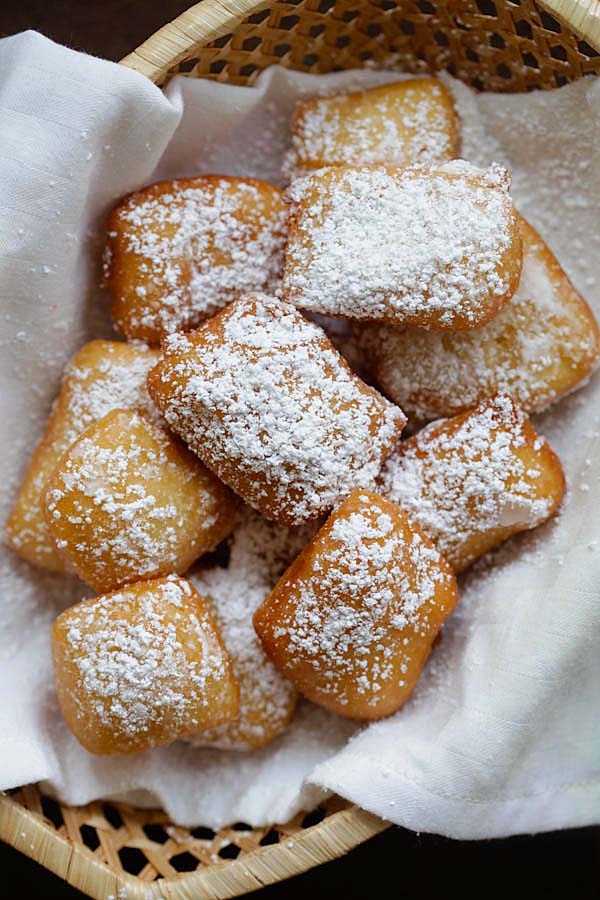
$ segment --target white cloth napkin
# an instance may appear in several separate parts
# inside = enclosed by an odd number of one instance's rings
[[[238,819],[255,825],[282,820],[314,803],[323,790],[334,790],[400,825],[460,837],[485,837],[600,822],[600,523],[593,515],[600,501],[600,460],[597,453],[600,413],[600,378],[544,416],[539,423],[563,458],[571,489],[560,520],[513,545],[492,571],[468,576],[461,603],[410,704],[390,719],[362,730],[305,703],[289,731],[271,747],[248,755],[201,750],[180,743],[132,758],[95,758],[81,749],[62,722],[52,686],[48,628],[59,610],[90,592],[74,579],[36,572],[3,548],[0,601],[0,788],[42,779],[66,801],[74,803],[136,791],[136,798],[163,804],[175,822],[216,827]],[[116,198],[150,180],[214,171],[279,180],[289,115],[298,96],[398,78],[397,74],[366,72],[317,77],[271,69],[250,89],[176,78],[165,95],[143,78],[121,67],[64,49],[32,32],[0,41],[0,290],[3,318],[0,340],[1,451],[5,471],[0,514],[5,519],[32,447],[41,433],[66,360],[88,337],[110,333],[106,297],[98,288],[103,216]],[[599,150],[600,84],[591,78],[552,92],[515,96],[476,95],[453,81],[463,121],[465,157],[482,164],[498,158],[512,168],[517,205],[552,246],[567,271],[600,315],[600,175]]]

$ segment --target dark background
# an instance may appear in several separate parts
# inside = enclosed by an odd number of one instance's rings
[[[257,900],[297,900],[341,897],[345,900],[370,900],[384,896],[425,900],[455,900],[487,900],[488,895],[506,895],[510,900],[559,898],[563,900],[589,900],[600,897],[600,828],[592,828],[484,842],[457,842],[430,835],[418,835],[394,827],[342,859],[247,897]],[[120,59],[167,22],[185,10],[193,0],[24,0],[0,0],[0,37],[32,28],[76,49],[114,60]],[[81,899],[81,894],[7,846],[0,844],[0,900],[21,896],[69,900]]]

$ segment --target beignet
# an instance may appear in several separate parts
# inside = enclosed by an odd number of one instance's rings
[[[292,147],[291,164],[297,174],[327,166],[371,164],[376,163],[402,166],[440,164],[455,158],[459,149],[458,122],[452,97],[444,84],[435,78],[424,77],[411,79],[359,91],[307,100],[298,105],[292,123]]]
[[[240,496],[269,519],[295,526],[322,514],[357,484],[372,484],[385,457],[392,451],[404,424],[405,415],[352,373],[320,327],[304,318],[293,306],[255,293],[239,299],[192,333],[173,335],[165,340],[160,361],[148,376],[149,391],[170,426],[207,465]]]
[[[437,334],[412,328],[404,330],[376,325],[366,326],[357,336],[363,346],[366,364],[379,387],[405,410],[413,423],[420,423],[466,411],[496,392],[508,393],[527,413],[540,411],[584,383],[596,367],[600,356],[600,332],[592,311],[574,287],[545,243],[527,222],[521,219],[524,248],[523,272],[517,293],[495,320],[478,331],[461,334]]]
[[[73,358],[66,369],[60,392],[55,402],[45,433],[32,456],[7,524],[8,543],[16,552],[30,563],[58,572],[64,570],[64,563],[49,534],[44,513],[44,491],[47,481],[65,452],[85,429],[116,407],[133,409],[158,420],[159,415],[147,392],[146,376],[158,358],[158,353],[142,346],[102,340],[95,340],[85,345]]]
[[[174,573],[183,573],[203,553],[213,549],[234,527],[235,503],[230,493],[201,462],[174,438],[139,414],[124,410],[114,410],[83,433],[67,452],[49,480],[46,489],[46,515],[50,533],[67,566],[98,591],[107,591],[133,581]]]
[[[453,418],[434,422],[410,439],[401,443],[385,463],[378,480],[378,488],[384,496],[397,503],[413,517],[455,570],[460,572],[478,557],[518,532],[536,527],[555,513],[564,495],[565,481],[560,461],[545,439],[537,434],[530,421],[507,395],[499,395],[481,403],[476,409]]]
[[[85,749],[96,754],[125,754],[166,745],[190,730],[217,724],[234,719],[238,711],[238,691],[227,652],[204,600],[188,582],[174,575],[161,579],[135,583],[112,593],[81,602],[69,608],[56,619],[52,631],[52,651],[58,696],[67,725]]]
[[[439,630],[459,599],[455,576],[434,545],[400,507],[378,495],[358,488],[336,509],[301,555],[295,560],[254,615],[254,624],[266,653],[280,673],[291,680],[300,692],[312,701],[346,718],[375,719],[391,714],[405,703],[415,686]]]
[[[484,171],[457,160],[435,170],[382,167],[335,167],[322,169],[292,184],[288,194],[291,205],[282,297],[300,308],[325,315],[361,320],[381,320],[398,325],[412,325],[435,330],[460,331],[478,328],[495,317],[515,292],[519,282],[522,252],[518,218],[509,195],[509,174],[497,164]]]
[[[279,577],[308,542],[314,532],[314,527],[308,526],[294,530],[270,522],[249,507],[244,507],[239,523],[230,539],[230,558],[227,568],[200,569],[189,577],[208,602],[231,658],[234,674],[240,688],[240,713],[236,721],[188,737],[191,743],[240,750],[256,749],[269,743],[285,730],[293,715],[296,704],[297,693],[291,682],[281,676],[265,655],[252,623],[253,613],[273,588]]]
[[[219,176],[202,176],[197,178],[160,182],[130,195],[112,212],[108,224],[108,242],[105,260],[105,280],[113,295],[112,315],[116,328],[129,339],[136,338],[155,345],[167,333],[192,327],[213,314],[242,292],[249,290],[270,290],[281,276],[286,214],[282,194],[279,189],[263,181]]]

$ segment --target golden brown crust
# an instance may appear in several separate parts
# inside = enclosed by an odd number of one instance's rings
[[[510,302],[491,323],[472,333],[440,334],[412,329],[403,330],[370,324],[356,333],[365,353],[365,361],[374,381],[386,395],[402,406],[412,423],[416,424],[465,412],[496,392],[508,393],[527,413],[540,411],[586,382],[600,360],[600,332],[592,311],[571,282],[548,247],[529,223],[520,218],[524,249],[523,271],[519,288]]]
[[[450,567],[413,521],[397,506],[372,492],[357,489],[341,504],[283,576],[254,615],[254,624],[267,655],[281,673],[292,681],[300,692],[316,703],[344,717],[367,720],[381,718],[400,708],[412,693],[439,630],[458,600],[458,589]]]
[[[320,328],[304,318],[295,308],[263,295],[245,295],[192,333],[166,339],[160,361],[148,376],[149,392],[170,426],[226,484],[267,517],[292,526],[320,516],[357,483],[373,482],[383,459],[392,451],[405,421],[402,413],[354,375]]]
[[[473,331],[493,320],[513,296],[519,284],[522,262],[522,245],[519,218],[508,193],[508,174],[498,166],[484,172],[459,160],[439,169],[402,169],[392,166],[342,166],[320,169],[291,187],[282,297],[304,310],[343,318],[451,332]],[[455,245],[465,249],[462,255],[455,254]]]
[[[326,166],[374,163],[408,166],[417,164],[432,165],[443,163],[458,156],[460,145],[458,119],[451,94],[443,83],[431,77],[407,80],[355,92],[307,100],[299,104],[292,120],[294,170],[304,172]]]
[[[167,744],[194,728],[209,727],[234,719],[239,710],[239,692],[228,655],[206,603],[189,582],[171,575],[167,578],[140,582],[70,607],[57,618],[52,628],[52,651],[57,691],[65,720],[78,741],[91,753],[103,755],[138,752]]]
[[[151,411],[152,404],[145,387],[146,374],[158,358],[158,353],[147,348],[114,341],[95,340],[88,343],[77,352],[68,365],[61,388],[43,436],[30,459],[18,495],[7,522],[8,545],[30,563],[57,572],[64,572],[64,562],[57,552],[47,529],[43,499],[46,482],[67,450],[83,430],[116,406],[131,408],[146,413]]]
[[[269,288],[280,273],[284,234],[285,209],[280,189],[258,179],[207,175],[193,178],[159,182],[126,197],[109,215],[104,281],[112,293],[112,312],[115,328],[129,339],[138,339],[156,345],[166,333],[193,327],[225,305],[243,290]]]
[[[382,494],[397,503],[416,519],[457,573],[463,571],[479,556],[497,546],[514,534],[536,527],[553,516],[559,507],[565,492],[565,479],[560,461],[546,440],[537,433],[530,421],[506,394],[484,401],[475,409],[455,417],[435,422],[399,445],[385,463],[378,482]]]
[[[114,410],[84,432],[66,453],[47,483],[45,494],[46,519],[50,533],[67,565],[96,590],[104,592],[141,579],[174,573],[183,574],[201,554],[215,548],[230,532],[234,526],[235,503],[230,493],[198,459],[163,430],[138,414],[124,410]]]

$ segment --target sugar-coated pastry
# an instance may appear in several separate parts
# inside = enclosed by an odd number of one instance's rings
[[[227,652],[205,601],[187,580],[174,576],[140,582],[71,606],[56,619],[52,631],[52,651],[58,696],[67,725],[84,748],[95,754],[125,754],[165,745],[193,730],[219,724],[236,718],[239,706],[238,689]]]
[[[405,420],[402,412],[353,374],[320,327],[304,318],[293,306],[262,295],[252,294],[242,297],[192,333],[171,335],[164,341],[161,360],[148,376],[149,391],[170,426],[225,483],[268,518],[295,526],[322,514],[356,485],[372,483],[399,436]]]
[[[114,410],[85,431],[69,449],[47,483],[45,499],[49,531],[68,567],[98,591],[107,591],[130,582],[172,573],[184,573],[201,554],[215,548],[234,526],[235,503],[230,493],[201,462],[173,437],[141,415],[127,410]]]
[[[270,522],[249,507],[243,507],[239,523],[230,540],[230,559],[227,567],[200,568],[189,577],[208,602],[232,661],[233,671],[240,688],[240,716],[235,721],[188,737],[192,743],[238,750],[254,749],[268,744],[282,733],[291,720],[296,704],[297,693],[291,682],[281,676],[266,656],[253,626],[252,615],[275,585],[277,580],[314,534],[314,527],[306,526],[300,529],[292,529]]]
[[[413,422],[422,422],[463,412],[496,392],[507,392],[527,412],[540,411],[585,382],[596,367],[600,356],[600,333],[593,313],[572,284],[545,243],[528,223],[521,219],[524,248],[523,270],[518,292],[495,320],[478,331],[462,334],[438,334],[410,328],[405,330],[370,324],[356,334],[363,346],[367,366],[379,387],[393,400],[400,404]]]
[[[282,296],[300,308],[327,315],[360,320],[381,320],[398,325],[411,325],[443,331],[460,331],[478,328],[496,316],[515,291],[519,282],[522,252],[518,218],[509,195],[509,179],[505,169],[495,165],[484,171],[459,160],[436,169],[379,167],[334,167],[320,170],[293,183],[289,191],[291,207]]]
[[[219,176],[202,176],[190,179],[160,182],[130,195],[112,212],[108,224],[108,242],[105,260],[105,280],[113,295],[113,320],[118,330],[127,337],[157,343],[164,334],[192,327],[211,315],[245,290],[270,289],[281,275],[286,213],[281,190],[263,181]]]
[[[456,580],[449,566],[432,543],[400,507],[378,495],[358,488],[333,512],[313,540],[279,580],[274,590],[254,614],[254,624],[267,655],[282,675],[290,679],[300,692],[312,701],[347,718],[374,719],[391,714],[405,703],[415,686],[435,638],[458,599]]]
[[[433,77],[410,79],[364,90],[308,100],[299,104],[292,122],[292,145],[291,164],[295,172],[300,173],[326,166],[372,164],[388,164],[400,166],[441,164],[458,156],[459,144],[458,121],[451,94],[443,83]]]
[[[536,527],[555,513],[564,495],[565,481],[560,461],[545,439],[537,434],[530,421],[508,395],[498,395],[481,403],[476,409],[455,417],[432,423],[410,439],[399,444],[395,452],[386,461],[377,483],[381,493],[399,505],[414,518],[455,570],[460,572],[482,554],[495,547],[515,533]]]
[[[45,485],[64,453],[86,428],[115,408],[135,409],[158,420],[159,415],[146,390],[146,376],[158,358],[158,353],[143,346],[103,340],[94,340],[83,347],[72,359],[65,373],[60,393],[56,401],[45,432],[29,463],[18,495],[7,524],[8,544],[30,563],[55,571],[64,571],[64,563],[49,534],[44,513],[44,493]]]

